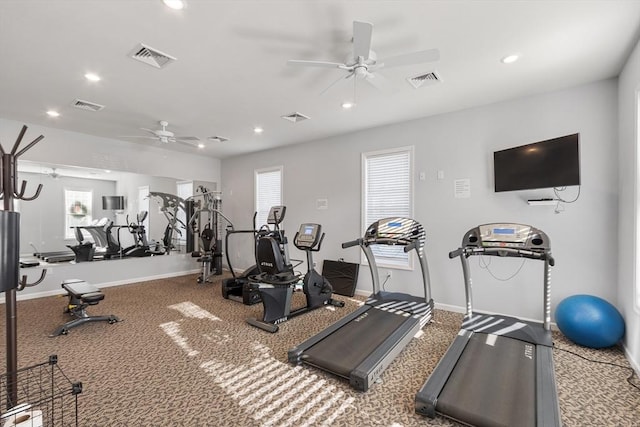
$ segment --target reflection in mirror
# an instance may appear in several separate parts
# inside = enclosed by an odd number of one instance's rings
[[[205,185],[215,190],[216,183],[181,181],[174,178],[149,176],[126,172],[111,171],[32,162],[21,160],[18,165],[18,179],[26,181],[33,185],[42,184],[43,188],[39,198],[25,205],[17,204],[16,208],[21,214],[20,245],[21,258],[29,258],[35,253],[63,253],[66,257],[51,258],[53,262],[76,260],[117,259],[123,257],[150,256],[167,252],[163,240],[169,222],[161,201],[149,196],[150,191],[177,195],[179,190],[181,198],[193,196],[198,185]],[[188,231],[185,220],[174,225],[171,253],[184,253]],[[76,247],[76,253],[69,247]],[[136,249],[142,246],[149,249]]]

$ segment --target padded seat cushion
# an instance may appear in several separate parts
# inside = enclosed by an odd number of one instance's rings
[[[99,292],[93,292],[95,293],[90,293],[81,295],[80,297],[82,300],[84,302],[91,305],[96,304],[100,301],[104,299],[105,295],[103,293]]]
[[[104,294],[100,292],[100,289],[84,281],[67,281],[62,283],[62,287],[73,296],[82,300],[88,304],[96,304],[100,301],[104,299]]]

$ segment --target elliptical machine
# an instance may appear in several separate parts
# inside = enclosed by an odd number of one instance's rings
[[[259,275],[250,277],[250,285],[260,293],[263,305],[263,319],[248,318],[246,323],[272,333],[278,332],[279,324],[291,318],[318,308],[328,305],[343,307],[345,302],[331,299],[333,290],[328,280],[314,270],[312,252],[319,251],[324,235],[319,224],[306,223],[301,225],[294,238],[294,244],[297,248],[306,252],[308,269],[303,281],[302,288],[306,298],[306,306],[291,311],[291,299],[296,286],[300,280],[299,276],[293,273],[293,268],[283,257],[278,244],[272,237],[261,238],[258,242],[257,251],[257,264],[261,271]]]
[[[166,253],[154,242],[149,242],[147,238],[145,227],[143,224],[148,215],[148,211],[141,211],[136,216],[136,222],[129,222],[128,217],[127,218],[128,225],[127,226],[134,239],[134,244],[122,250],[121,257],[142,257],[158,255],[162,255]]]
[[[227,234],[225,238],[225,243],[227,263],[233,277],[222,280],[221,290],[223,298],[242,303],[246,305],[253,305],[261,302],[261,298],[260,294],[256,288],[250,285],[250,277],[259,275],[261,271],[256,263],[239,274],[236,274],[231,264],[229,245],[229,239],[230,235],[240,233],[249,233],[253,234],[254,242],[254,256],[257,260],[257,248],[259,240],[266,237],[271,237],[275,239],[279,246],[279,250],[282,254],[286,264],[289,264],[287,248],[287,239],[280,225],[284,219],[286,211],[286,206],[272,206],[267,217],[267,227],[263,226],[258,231],[256,228],[256,221],[257,211],[253,217],[253,230],[227,230]],[[273,230],[268,227],[273,225]],[[293,273],[293,266],[290,271]]]

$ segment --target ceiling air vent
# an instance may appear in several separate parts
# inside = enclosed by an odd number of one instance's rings
[[[229,138],[227,138],[220,136],[211,136],[207,138],[207,140],[215,142],[225,142],[229,140]]]
[[[155,67],[158,68],[162,68],[168,64],[176,60],[176,58],[145,45],[141,43],[135,47],[129,55],[134,59]]]
[[[72,105],[73,107],[84,110],[91,111],[99,111],[101,110],[106,106],[98,104],[78,99],[75,99]]]
[[[294,123],[309,119],[309,117],[297,112],[288,115],[284,115],[280,117],[291,122]]]
[[[440,81],[439,75],[434,71],[407,78],[408,82],[416,89],[423,86],[428,85],[434,84]]]

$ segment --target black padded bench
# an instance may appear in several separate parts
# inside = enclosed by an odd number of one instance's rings
[[[86,311],[86,308],[91,305],[96,305],[104,299],[105,295],[96,287],[84,281],[75,279],[73,280],[64,280],[61,286],[68,293],[69,301],[65,309],[65,313],[69,313],[75,319],[68,322],[56,329],[50,336],[66,335],[69,331],[72,328],[88,322],[99,321],[105,321],[112,324],[121,320],[114,315],[98,316],[89,316]]]

